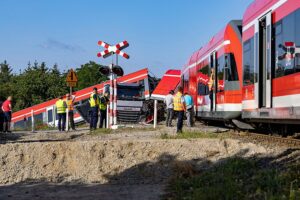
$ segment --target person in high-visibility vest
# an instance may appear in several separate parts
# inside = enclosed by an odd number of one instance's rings
[[[174,97],[174,101],[173,99],[174,105],[174,111],[177,112],[178,119],[177,120],[177,133],[182,133],[183,123],[184,113],[186,109],[185,106],[185,102],[183,94],[182,95],[183,90],[181,86],[179,86],[177,90],[177,92],[175,96]]]
[[[61,131],[65,131],[66,119],[66,113],[67,105],[65,101],[63,100],[63,96],[61,96],[56,102],[56,106],[58,118],[58,130]]]
[[[99,107],[100,111],[100,123],[99,128],[103,128],[103,124],[106,129],[107,127],[106,128],[107,116],[107,106],[109,103],[109,97],[108,93],[104,93],[104,94],[100,99]],[[105,120],[105,124],[104,122]]]
[[[99,104],[98,90],[96,87],[93,89],[93,93],[90,95],[89,104],[90,102],[91,111],[90,128],[90,130],[96,130],[98,121]]]
[[[194,124],[194,102],[192,96],[190,95],[186,92],[184,95],[186,110],[187,125],[188,127],[192,127]]]
[[[66,97],[66,101],[68,109],[68,114],[70,126],[71,129],[72,127],[72,130],[77,130],[75,129],[74,114],[74,106],[75,96],[73,95],[67,94]]]

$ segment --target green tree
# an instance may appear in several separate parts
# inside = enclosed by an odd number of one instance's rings
[[[68,91],[68,89],[65,80],[66,75],[61,73],[58,68],[58,66],[56,63],[50,71],[49,71],[47,79],[47,84],[49,87],[47,91],[47,95],[48,99],[51,99],[56,98],[67,93]]]
[[[4,62],[0,64],[0,100],[3,100],[7,98],[7,96],[13,95],[12,94],[12,86],[11,82],[13,77],[12,70],[12,69],[7,62],[8,61],[4,61]]]
[[[32,64],[29,62],[26,68],[18,74],[13,75],[12,69],[6,61],[0,64],[0,99],[4,99],[11,94],[13,97],[13,110],[16,111],[41,103],[58,97],[64,95],[68,92],[68,88],[65,81],[66,77],[66,73],[61,73],[56,63],[52,68],[48,68],[45,62],[40,63],[40,64],[36,61]],[[100,65],[90,61],[90,62],[83,65],[82,64],[80,68],[76,69],[79,81],[78,86],[75,90],[79,90],[88,87],[92,86],[108,79],[99,72]]]
[[[22,74],[18,75],[15,79],[14,83],[15,93],[14,91],[15,99],[15,103],[14,110],[18,110],[47,101],[48,100],[56,98],[59,96],[66,94],[67,90],[66,84],[65,84],[63,75],[59,71],[56,64],[52,69],[48,69],[43,61],[40,66],[36,61],[33,66],[29,65]]]
[[[100,83],[107,80],[107,77],[102,75],[99,71],[99,68],[103,66],[91,61],[90,61],[90,62],[83,65],[81,65],[81,67],[76,69],[76,71],[78,78],[78,85],[76,89],[80,90]]]

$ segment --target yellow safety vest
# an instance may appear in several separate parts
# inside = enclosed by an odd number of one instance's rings
[[[174,100],[174,110],[177,111],[184,111],[184,106],[181,100],[183,96],[182,97],[182,93],[178,92],[175,96],[173,102]]]
[[[65,101],[60,99],[56,102],[57,112],[59,114],[66,113],[66,108],[64,104]]]
[[[70,100],[66,99],[67,106],[69,111],[73,111],[74,109],[73,105],[73,101],[71,98]]]
[[[107,102],[104,103],[100,101],[102,100],[100,99],[99,109],[102,110],[106,110],[107,106]],[[104,98],[106,97],[102,97],[100,98]],[[105,98],[105,100],[106,100],[106,99]]]
[[[93,97],[95,93],[92,93],[90,96],[90,107],[95,107],[99,105],[99,99],[97,95],[97,100],[95,101]]]

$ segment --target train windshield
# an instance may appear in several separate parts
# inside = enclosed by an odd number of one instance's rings
[[[127,85],[129,86],[123,85],[118,85],[117,92],[117,99],[120,100],[142,100],[146,97],[144,95],[144,91],[143,87],[139,86],[133,86]]]

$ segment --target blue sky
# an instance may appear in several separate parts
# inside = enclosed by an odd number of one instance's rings
[[[76,68],[91,60],[103,64],[110,64],[111,58],[101,59],[96,57],[97,52],[102,50],[97,44],[98,39],[113,44],[126,40],[131,44],[125,51],[132,57],[128,60],[119,58],[119,63],[127,73],[146,67],[157,76],[161,76],[169,68],[179,69],[185,64],[192,53],[203,45],[231,19],[241,19],[246,8],[253,0],[211,0],[207,1],[197,0],[105,0],[0,0],[0,62],[7,60],[16,72],[26,67],[28,62],[32,63],[36,60],[40,62],[44,61],[49,66],[57,63],[60,69]]]

